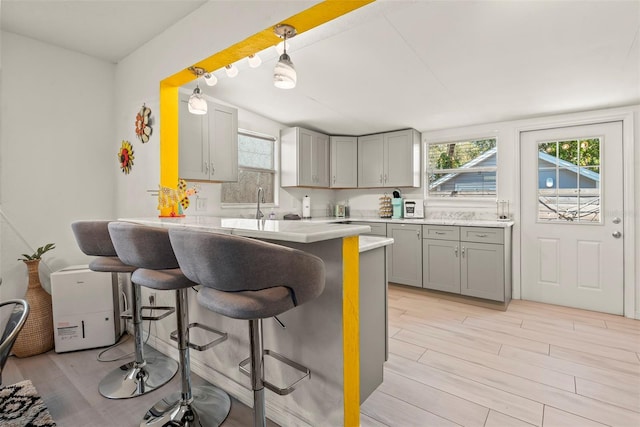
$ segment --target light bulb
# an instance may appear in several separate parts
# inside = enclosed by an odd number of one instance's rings
[[[205,73],[203,76],[206,84],[209,86],[213,86],[217,84],[218,80],[216,76],[214,74],[210,73]]]
[[[256,54],[251,54],[253,55],[249,55],[248,60],[249,65],[251,68],[255,68],[259,67],[262,63],[262,61],[260,57]]]
[[[233,78],[237,76],[239,72],[238,68],[233,64],[231,64],[226,66],[225,65],[225,70],[228,77]]]
[[[297,74],[288,54],[284,53],[280,57],[280,58],[274,69],[274,75],[273,79],[275,87],[283,89],[290,89],[295,87],[297,82]]]
[[[207,104],[206,100],[202,97],[200,88],[197,85],[189,99],[188,104],[188,111],[193,114],[199,115],[203,115],[207,113]]]

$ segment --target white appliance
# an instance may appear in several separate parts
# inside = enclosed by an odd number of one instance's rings
[[[423,199],[404,199],[404,209],[403,213],[404,218],[424,218],[424,204]]]
[[[120,308],[118,286],[117,280],[112,279],[112,273],[94,272],[84,265],[68,267],[51,274],[51,288],[54,330],[55,351],[58,353],[113,345],[117,340],[121,333]]]

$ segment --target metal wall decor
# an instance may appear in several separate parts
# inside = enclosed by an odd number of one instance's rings
[[[134,156],[134,152],[131,144],[129,141],[123,140],[119,151],[117,156],[122,172],[128,175],[133,165]]]
[[[143,143],[149,142],[149,138],[152,132],[151,121],[150,114],[151,116],[151,111],[144,103],[140,110],[136,115],[135,126],[135,130],[137,138]]]

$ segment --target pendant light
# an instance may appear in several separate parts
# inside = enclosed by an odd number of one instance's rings
[[[274,75],[273,79],[275,87],[283,89],[290,89],[295,87],[297,82],[297,74],[290,57],[286,51],[287,46],[286,44],[287,38],[293,38],[296,34],[296,29],[288,24],[280,24],[274,27],[274,32],[278,37],[283,38],[283,52],[279,59],[279,60],[274,69]]]
[[[233,64],[231,64],[225,66],[225,71],[228,77],[233,78],[237,76],[239,72],[238,68]]]
[[[218,80],[216,76],[212,73],[205,73],[203,76],[204,79],[206,84],[209,86],[214,86],[217,84]]]
[[[193,114],[200,115],[207,114],[207,103],[202,95],[197,81],[196,87],[193,92],[188,101],[188,111]],[[189,70],[195,74],[198,80],[205,73],[203,68],[197,67],[190,67]]]

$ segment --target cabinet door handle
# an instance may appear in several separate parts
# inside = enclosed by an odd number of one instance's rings
[[[208,176],[209,173],[209,164],[208,162],[204,162],[204,166],[205,172]]]
[[[417,230],[417,236],[419,240],[420,238],[420,232],[421,231]]]
[[[476,237],[479,237],[483,238],[489,236],[486,234],[482,234],[478,233],[477,232]]]
[[[383,183],[383,176],[384,175],[380,174],[379,181],[381,183]]]
[[[211,175],[213,175],[215,172],[215,168],[213,167],[213,163],[211,163],[210,166],[211,171]]]
[[[333,182],[335,185],[336,181],[336,177],[334,174],[333,178]]]
[[[458,246],[455,246],[454,251],[456,257],[458,257]]]
[[[463,247],[462,246],[462,250],[461,252],[463,258],[465,255],[465,249],[467,248]]]
[[[387,174],[385,174],[384,177],[384,182],[386,183],[388,180]]]

